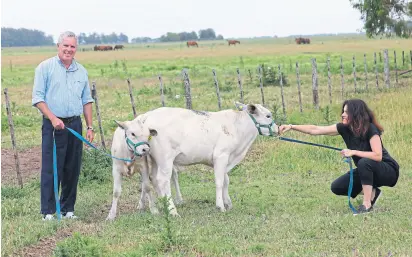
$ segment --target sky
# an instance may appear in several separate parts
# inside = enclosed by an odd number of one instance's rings
[[[167,32],[198,31],[202,29],[213,28],[217,35],[221,34],[226,38],[242,38],[247,37],[300,35],[326,33],[351,33],[359,31],[362,27],[359,12],[351,7],[349,0],[257,0],[253,1],[239,0],[206,0],[202,1],[190,0],[80,0],[62,1],[40,0],[1,0],[1,26],[6,27],[35,29],[43,31],[57,39],[60,33],[70,30],[78,34],[82,32],[88,34],[94,32],[108,34],[114,32],[118,34],[122,32],[131,39],[135,37],[146,37],[157,38]]]

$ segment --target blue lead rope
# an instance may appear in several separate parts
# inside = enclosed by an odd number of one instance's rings
[[[53,131],[53,163],[54,181],[54,188],[56,207],[57,217],[60,222],[61,217],[60,208],[60,204],[58,190],[58,182],[57,163],[57,158],[56,149],[55,136]]]
[[[355,208],[353,206],[350,200],[353,187],[353,169],[351,159],[350,157],[346,157],[344,161],[345,162],[349,164],[350,170],[350,179],[348,189],[348,203],[350,208],[354,214],[357,214],[357,212]],[[321,147],[330,149],[338,151],[342,151],[343,149],[333,147],[325,145],[307,142],[294,139],[287,138],[283,137],[277,137],[281,140],[298,143],[304,144]]]
[[[99,149],[88,141],[78,133],[72,129],[68,127],[66,127],[69,131],[79,139],[88,145],[97,150],[103,151],[100,149]],[[115,159],[128,162],[132,162],[134,160],[128,159],[127,159],[115,157],[107,153],[105,153],[105,155]]]
[[[58,220],[62,219],[61,218],[61,214],[59,196],[58,189],[59,187],[58,182],[57,161],[56,146],[54,132],[53,133],[53,163],[54,183],[54,190],[56,206],[56,211]],[[68,127],[64,127],[79,139],[88,145],[97,150],[103,151],[99,149],[88,141],[78,133],[72,129]],[[134,160],[129,159],[125,159],[116,157],[106,153],[104,154],[108,156],[115,159],[128,162],[132,162]]]

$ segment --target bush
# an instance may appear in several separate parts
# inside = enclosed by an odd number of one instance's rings
[[[103,183],[109,181],[111,177],[112,162],[111,157],[105,155],[105,152],[93,149],[88,150],[84,150],[83,152],[81,173],[79,179],[79,185],[81,186],[87,184],[94,181],[94,182]]]
[[[72,235],[74,236],[58,243],[57,243],[56,247],[53,253],[53,256],[58,257],[73,257],[78,256],[85,257],[104,256],[105,254],[104,248],[100,245],[97,241],[90,237],[83,236],[76,232]]]
[[[279,73],[277,68],[269,67],[267,67],[263,64],[261,65],[262,69],[262,74],[263,86],[280,86],[280,78]],[[282,78],[283,86],[288,86],[288,80],[287,75],[283,72],[281,72]],[[257,85],[260,86],[260,84]]]

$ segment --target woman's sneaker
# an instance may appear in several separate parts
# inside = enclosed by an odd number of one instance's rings
[[[367,209],[363,204],[359,206],[357,212],[357,213],[352,214],[355,216],[359,214],[365,214],[371,212],[373,207],[372,206],[369,208]]]
[[[371,201],[371,205],[373,208],[381,196],[382,195],[382,191],[378,188],[374,188],[375,190],[375,196],[373,200]]]

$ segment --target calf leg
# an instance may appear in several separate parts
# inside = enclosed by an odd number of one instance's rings
[[[164,163],[165,164],[159,164],[158,162],[158,168],[157,179],[160,193],[159,196],[162,197],[166,196],[168,198],[170,214],[174,216],[179,216],[179,215],[173,202],[171,195],[171,191],[170,182],[172,173],[173,165],[173,160],[169,160]]]
[[[142,187],[142,192],[140,200],[138,209],[142,211],[145,207],[145,199],[147,196],[149,203],[149,207],[152,214],[158,214],[158,211],[155,205],[155,200],[150,184],[149,171],[147,163],[146,157],[145,157],[141,164]]]
[[[229,187],[229,177],[227,171],[225,174],[223,188],[223,199],[224,205],[226,209],[226,210],[230,210],[232,207],[232,203],[229,194],[228,185]]]
[[[172,173],[172,177],[175,188],[176,193],[176,197],[175,201],[176,205],[179,205],[183,203],[183,200],[178,180],[178,170],[175,168],[173,168]]]
[[[113,165],[112,176],[113,174],[113,196],[112,205],[110,211],[106,220],[111,220],[115,219],[117,210],[117,206],[118,200],[121,194],[121,189],[122,177],[121,173],[116,166],[117,165]]]
[[[223,190],[225,179],[225,174],[227,169],[228,157],[227,155],[224,155],[214,160],[214,171],[215,175],[216,193],[216,206],[221,212],[225,212],[225,209],[223,199]]]

